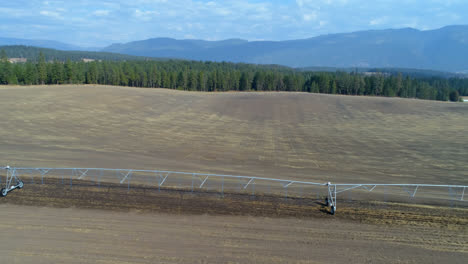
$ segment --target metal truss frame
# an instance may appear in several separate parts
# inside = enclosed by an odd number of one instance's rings
[[[327,188],[327,195],[325,200],[326,206],[330,206],[330,213],[335,214],[337,207],[337,196],[342,193],[360,188],[369,192],[373,192],[376,188],[385,187],[401,187],[412,199],[416,196],[419,189],[426,187],[448,189],[455,200],[466,201],[464,198],[465,192],[468,186],[464,185],[445,185],[423,184],[352,184],[348,183],[344,184],[337,184],[329,182],[323,183],[272,178],[219,174],[212,174],[158,170],[117,169],[100,168],[12,168],[8,166],[2,168],[7,171],[6,181],[1,191],[0,196],[6,196],[11,190],[23,188],[23,183],[18,176],[20,172],[29,173],[38,172],[41,176],[41,183],[44,183],[44,176],[53,171],[59,171],[63,172],[61,181],[68,172],[70,176],[70,185],[72,185],[73,178],[82,179],[86,177],[93,171],[98,177],[99,185],[104,172],[114,172],[121,185],[126,182],[129,191],[132,176],[136,173],[146,173],[150,175],[154,175],[157,180],[157,187],[159,191],[170,175],[186,175],[192,177],[191,190],[193,191],[195,187],[200,189],[204,187],[207,181],[211,178],[221,178],[221,191],[224,197],[224,189],[225,179],[233,179],[239,181],[239,190],[246,190],[248,186],[252,186],[252,193],[254,193],[255,183],[258,181],[263,181],[281,184],[287,198],[288,187],[292,185],[307,186],[323,186]],[[455,190],[460,190],[461,194],[458,198]],[[200,183],[195,185],[196,178]]]
[[[329,182],[327,183],[328,189],[328,196],[326,200],[327,206],[329,205],[331,208],[331,213],[334,214],[336,210],[336,200],[337,194],[341,193],[355,189],[361,188],[369,192],[373,192],[377,187],[400,187],[404,192],[408,193],[409,197],[413,198],[416,196],[418,189],[425,187],[433,188],[448,189],[449,193],[452,194],[454,189],[461,189],[461,196],[457,197],[453,195],[456,200],[463,201],[467,201],[464,198],[465,191],[468,186],[462,185],[445,185],[423,184],[332,184]]]

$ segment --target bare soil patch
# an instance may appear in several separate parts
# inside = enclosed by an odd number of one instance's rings
[[[402,263],[429,262],[462,263],[467,258],[468,221],[466,209],[412,206],[399,204],[380,204],[360,202],[342,205],[338,214],[332,217],[320,201],[304,199],[227,194],[222,198],[219,193],[179,191],[171,189],[133,188],[128,192],[125,187],[111,184],[96,186],[94,182],[76,181],[72,188],[61,183],[58,178],[54,183],[49,178],[47,184],[27,184],[23,190],[16,190],[0,200],[0,208],[4,212],[0,242],[3,246],[0,250],[9,262],[28,263],[47,263],[56,262],[79,263],[220,263],[328,263],[357,262]]]

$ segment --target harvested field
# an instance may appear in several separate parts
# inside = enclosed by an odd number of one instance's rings
[[[152,169],[259,176],[335,182],[414,182],[464,184],[468,173],[466,158],[468,154],[468,105],[462,104],[394,98],[378,98],[292,93],[196,93],[157,89],[145,89],[99,86],[41,86],[35,87],[0,87],[0,124],[0,143],[2,150],[0,160],[13,166],[66,167],[88,167]]]
[[[349,183],[396,183],[467,184],[468,172],[468,105],[407,99],[339,96],[296,93],[197,93],[166,90],[100,86],[70,86],[0,87],[0,158],[5,165],[31,167],[94,167],[171,170],[207,173],[220,173],[324,182]],[[240,195],[227,192],[223,198],[216,192],[193,193],[164,189],[160,192],[146,187],[127,189],[111,183],[104,183],[98,188],[93,182],[77,181],[72,188],[48,178],[46,184],[40,185],[37,181],[0,199],[0,207],[5,213],[1,226],[0,253],[11,263],[220,263],[341,263],[345,262],[412,263],[464,263],[468,255],[467,206],[444,207],[358,201],[339,202],[338,215],[330,216],[319,199],[287,199],[273,195]]]

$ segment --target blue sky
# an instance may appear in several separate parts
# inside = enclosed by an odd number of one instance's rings
[[[57,40],[81,46],[103,46],[115,43],[146,39],[155,37],[190,38],[213,40],[232,38],[241,38],[251,40],[282,40],[304,38],[325,34],[347,32],[362,30],[410,27],[422,30],[433,29],[455,24],[468,24],[468,0],[402,0],[398,1],[384,0],[270,0],[229,0],[225,1],[211,0],[132,0],[98,1],[86,0],[82,1],[52,0],[0,0],[0,37]]]

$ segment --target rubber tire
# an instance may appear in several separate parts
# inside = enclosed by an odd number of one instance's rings
[[[336,210],[336,206],[331,206],[331,211],[329,212],[333,215],[335,215]]]
[[[2,188],[0,191],[0,196],[3,197],[7,196],[8,192],[6,188]]]
[[[325,199],[325,206],[329,206],[329,200],[327,196]]]
[[[21,189],[25,186],[24,185],[23,181],[20,180],[17,184],[17,188],[20,189]]]

